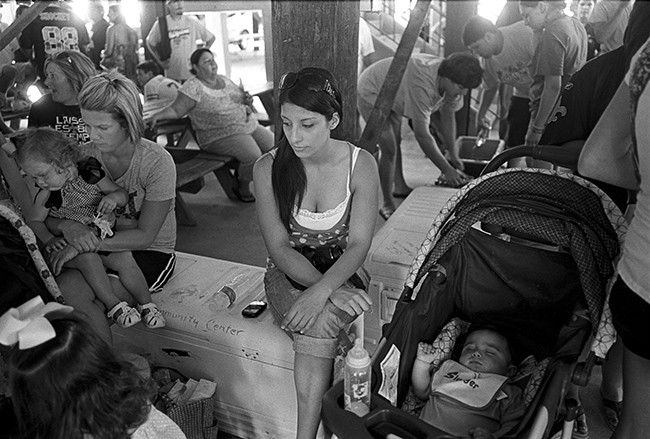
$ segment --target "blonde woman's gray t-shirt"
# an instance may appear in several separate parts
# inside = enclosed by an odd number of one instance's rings
[[[163,147],[149,140],[141,139],[136,148],[127,171],[120,178],[115,179],[115,183],[126,190],[129,195],[129,200],[125,207],[115,209],[118,220],[118,228],[129,227],[135,227],[139,218],[143,201],[163,201],[172,200],[165,219],[159,232],[151,245],[145,249],[133,249],[137,250],[153,250],[171,254],[175,249],[176,235],[175,204],[173,201],[175,197],[176,173],[175,165],[171,156]],[[100,151],[88,143],[86,152],[102,161]]]

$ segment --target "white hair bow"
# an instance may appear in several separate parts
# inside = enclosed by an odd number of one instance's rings
[[[71,312],[74,308],[54,302],[45,304],[40,296],[37,296],[17,308],[11,308],[0,317],[0,344],[11,346],[17,343],[20,350],[28,349],[39,345],[55,337],[56,333],[50,322],[45,316],[49,313],[57,311]]]

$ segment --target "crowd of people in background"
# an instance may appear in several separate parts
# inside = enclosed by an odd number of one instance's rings
[[[197,18],[185,14],[182,0],[166,0],[166,15],[158,18],[147,35],[140,35],[127,24],[119,3],[105,10],[101,2],[90,2],[88,27],[64,1],[52,3],[0,52],[0,108],[28,112],[28,129],[17,134],[0,120],[0,131],[14,140],[0,152],[17,160],[1,160],[4,175],[25,175],[37,185],[12,185],[11,194],[38,236],[66,301],[79,315],[62,308],[50,322],[57,335],[38,349],[60,355],[84,344],[122,373],[119,378],[134,389],[128,396],[138,403],[136,413],[122,413],[128,435],[157,422],[178,434],[172,425],[143,399],[144,385],[110,348],[112,322],[126,328],[141,321],[151,329],[166,325],[151,297],[171,278],[176,261],[175,165],[171,155],[149,135],[160,121],[188,117],[201,150],[238,159],[233,192],[242,203],[256,202],[260,228],[269,257],[265,279],[266,293],[276,321],[294,341],[299,437],[315,437],[320,419],[320,402],[330,383],[341,328],[370,308],[371,302],[357,273],[370,249],[377,213],[387,221],[397,209],[396,198],[405,198],[411,192],[403,173],[400,144],[405,118],[425,156],[438,168],[446,186],[460,187],[470,180],[458,151],[456,114],[464,105],[465,94],[483,84],[471,131],[488,133],[500,123],[506,147],[558,144],[578,154],[604,112],[623,83],[631,98],[633,114],[621,113],[620,124],[632,124],[632,138],[641,190],[649,183],[648,141],[650,38],[650,9],[643,0],[516,1],[515,17],[493,21],[476,15],[468,20],[461,33],[467,51],[442,57],[424,53],[412,54],[378,141],[378,157],[330,135],[342,120],[343,99],[353,99],[363,120],[369,119],[394,58],[378,59],[366,22],[360,23],[357,96],[342,96],[337,80],[328,70],[308,67],[282,75],[276,93],[282,128],[277,144],[272,131],[257,122],[249,92],[219,72],[211,47],[216,38]],[[650,348],[641,335],[647,333],[650,311],[650,282],[647,278],[650,205],[642,190],[620,265],[621,276],[611,296],[614,323],[621,336],[605,366],[601,394],[606,419],[616,438],[642,438],[650,428]],[[46,428],[29,417],[29,405],[49,396],[25,394],[18,411],[22,430]],[[12,379],[19,384],[24,369],[45,360],[23,352],[11,360]],[[628,194],[620,188],[596,183],[624,210]],[[26,97],[27,86],[36,81],[48,92],[32,104]],[[311,259],[323,249],[339,251],[322,270]],[[530,159],[509,162],[510,167],[549,168],[552,164]],[[574,438],[588,434],[585,416],[576,421]],[[139,59],[141,40],[153,59]],[[498,95],[497,116],[488,115]],[[104,224],[95,211],[113,216]],[[624,315],[634,309],[634,324]],[[86,429],[107,427],[99,421]]]

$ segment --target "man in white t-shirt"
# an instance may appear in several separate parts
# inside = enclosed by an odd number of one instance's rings
[[[163,67],[166,76],[182,83],[190,77],[190,56],[197,48],[197,40],[202,40],[205,48],[209,48],[215,40],[215,36],[195,18],[183,15],[184,3],[180,0],[166,0],[167,13],[166,20],[171,48],[171,55],[169,59],[162,61],[157,47],[161,40],[161,34],[158,20],[155,22],[146,39],[147,46],[156,62]]]
[[[469,89],[477,87],[480,83],[483,71],[477,58],[467,53],[454,53],[445,59],[433,55],[420,53],[411,55],[386,122],[381,128],[378,140],[380,149],[379,168],[380,182],[383,198],[383,205],[379,213],[385,220],[395,212],[395,196],[400,196],[408,191],[401,166],[397,159],[401,137],[400,129],[403,117],[411,120],[416,140],[424,153],[441,172],[448,183],[457,188],[466,182],[464,174],[460,171],[465,167],[457,153],[455,112],[463,107],[463,97]],[[387,75],[393,58],[386,58],[374,63],[364,70],[358,79],[357,98],[358,108],[364,120],[368,120]],[[431,114],[439,109],[441,116],[441,123],[443,145],[438,145],[429,129]],[[448,159],[443,153],[441,146],[447,151]]]
[[[613,50],[623,45],[623,37],[633,5],[633,0],[600,0],[596,4],[590,16],[588,21],[593,31],[595,39],[600,43],[600,54]]]
[[[156,63],[152,61],[145,61],[137,65],[136,70],[136,80],[144,95],[144,112],[145,114],[162,109],[173,102],[177,95],[180,84],[174,80],[161,75],[158,67]]]
[[[520,21],[507,26],[497,28],[490,20],[477,15],[470,18],[464,26],[462,37],[464,45],[474,53],[482,58],[484,70],[483,83],[484,87],[477,114],[477,132],[490,129],[492,124],[486,116],[487,112],[502,83],[513,87],[513,92],[508,109],[507,122],[506,147],[512,147],[524,144],[530,116],[529,103],[529,89],[532,79],[529,73],[528,66],[532,59],[535,51],[535,44],[533,38],[533,30]]]

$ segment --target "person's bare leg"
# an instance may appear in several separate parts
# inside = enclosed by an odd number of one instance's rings
[[[622,371],[623,345],[621,341],[617,340],[612,346],[609,351],[606,360],[602,366],[602,380],[600,390],[602,397],[617,402],[623,400],[623,380]]]
[[[383,198],[383,209],[392,213],[395,209],[395,202],[392,194],[393,190],[395,173],[395,163],[397,146],[396,135],[390,126],[381,131],[379,140],[380,152],[378,168],[380,180],[380,186]]]
[[[410,189],[407,184],[404,177],[403,168],[403,164],[401,146],[401,142],[398,142],[396,146],[395,163],[394,189],[394,193],[401,194],[408,192]]]
[[[386,121],[391,123],[395,137],[396,148],[395,157],[394,187],[394,193],[402,195],[408,194],[412,190],[406,183],[403,170],[403,159],[401,147],[401,126],[402,118],[399,118],[399,121],[395,120]]]
[[[97,299],[93,290],[88,284],[82,274],[78,270],[70,269],[65,269],[56,279],[66,303],[83,315],[94,330],[104,339],[112,344],[112,337],[108,321],[105,315],[106,310],[103,304]]]
[[[312,439],[316,437],[321,419],[320,415],[323,395],[329,387],[332,374],[333,360],[299,353],[295,353],[294,366],[294,378],[296,387],[298,408],[298,414],[297,439]]]
[[[648,408],[650,405],[650,360],[641,357],[633,353],[623,346],[623,394],[625,400],[622,409],[622,414],[618,427],[610,439],[646,439],[650,430],[650,411]]]
[[[102,256],[105,265],[118,273],[120,281],[126,290],[134,297],[138,304],[143,305],[151,302],[151,296],[147,282],[141,270],[137,264],[130,251],[114,252],[106,256]]]
[[[111,309],[120,302],[116,295],[113,292],[111,284],[100,255],[96,253],[82,253],[77,256],[65,264],[65,267],[72,268],[79,270],[94,292],[97,299],[101,301],[107,309]]]

